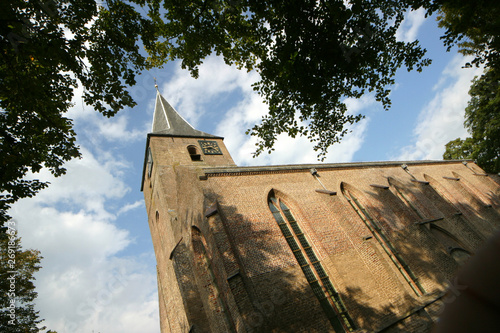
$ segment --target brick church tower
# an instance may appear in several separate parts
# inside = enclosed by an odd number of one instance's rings
[[[500,185],[496,176],[487,175],[471,161],[431,161],[381,162],[241,167],[235,165],[221,138],[195,129],[157,93],[152,132],[147,137],[142,185],[156,257],[161,328],[164,332],[429,332],[446,301],[445,293],[456,271],[500,225]]]

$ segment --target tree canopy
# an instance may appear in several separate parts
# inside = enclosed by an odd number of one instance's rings
[[[320,158],[325,156],[328,147],[337,142],[348,132],[348,125],[360,120],[364,115],[348,113],[344,100],[349,97],[358,98],[371,91],[384,108],[390,107],[389,93],[397,69],[420,70],[430,63],[418,41],[403,42],[396,38],[396,32],[408,10],[423,8],[430,14],[441,8],[449,8],[442,20],[446,30],[444,43],[451,45],[461,42],[464,35],[471,36],[475,46],[472,51],[488,63],[495,61],[497,34],[473,34],[470,25],[478,23],[477,19],[466,20],[462,14],[452,15],[460,6],[470,9],[464,0],[453,6],[452,1],[410,0],[319,0],[109,0],[102,2],[94,0],[5,0],[0,3],[0,152],[2,159],[0,166],[0,222],[7,220],[5,209],[19,198],[32,196],[48,184],[35,180],[25,180],[26,175],[46,167],[56,176],[64,174],[64,162],[79,156],[71,119],[66,117],[76,86],[83,87],[83,101],[105,116],[113,116],[119,109],[136,105],[127,89],[135,84],[135,76],[145,69],[163,66],[167,61],[177,60],[196,77],[199,66],[207,56],[214,54],[222,56],[227,64],[235,64],[242,69],[255,70],[261,75],[254,87],[268,104],[269,114],[247,132],[259,138],[255,154],[272,151],[277,136],[284,132],[291,136],[304,135],[314,142]]]
[[[473,56],[473,59],[467,66],[473,65],[499,69],[500,63],[500,7],[497,2],[492,0],[474,1],[461,0],[449,1],[437,0],[435,2],[439,9],[439,14],[438,19],[440,27],[445,29],[445,34],[441,37],[449,50],[453,45],[458,45],[461,54]]]
[[[34,301],[37,296],[33,282],[35,273],[41,268],[40,263],[42,258],[39,251],[33,250],[22,250],[20,240],[14,228],[10,226],[6,226],[0,235],[0,331],[4,333],[36,333],[45,331],[46,327],[38,327],[43,320],[39,318],[39,313],[34,308]],[[53,331],[47,331],[47,333],[57,333]]]
[[[161,63],[165,58],[182,59],[182,65],[196,76],[198,67],[206,56],[215,53],[222,56],[228,64],[236,64],[249,70],[256,69],[261,78],[254,87],[263,97],[269,108],[269,114],[247,132],[259,138],[256,154],[272,150],[277,136],[283,132],[291,136],[304,135],[316,143],[314,147],[322,157],[332,144],[339,141],[347,131],[346,126],[360,120],[363,116],[348,114],[344,99],[349,97],[358,98],[368,92],[374,92],[377,100],[387,109],[390,105],[389,92],[397,69],[403,67],[419,71],[431,61],[424,58],[425,51],[417,41],[405,42],[396,39],[396,32],[410,6],[419,4],[415,1],[352,1],[347,5],[342,1],[306,1],[302,0],[282,1],[210,1],[166,1],[151,8],[150,14],[159,30],[157,42],[147,47],[153,63]]]
[[[0,164],[0,223],[7,220],[6,210],[10,204],[21,198],[32,196],[48,184],[43,182],[23,179],[29,171],[35,173],[45,166],[56,176],[65,173],[64,162],[80,156],[72,123],[65,115],[70,107],[75,88],[80,85],[84,88],[83,99],[89,105],[106,116],[112,116],[123,107],[136,105],[126,88],[135,84],[135,75],[144,68],[145,59],[141,54],[138,41],[141,36],[149,39],[148,24],[131,5],[113,1],[105,8],[90,0],[49,1],[27,0],[2,0],[0,4],[0,151],[2,158]]]
[[[471,98],[465,111],[465,126],[471,136],[465,139],[458,138],[449,142],[446,146],[446,150],[443,156],[444,159],[474,159],[486,172],[493,173],[500,173],[500,76],[492,69],[487,69],[485,73],[480,77],[475,79],[469,92]]]
[[[500,6],[494,1],[473,2],[461,0],[459,1],[447,2],[441,7],[440,26],[446,29],[444,37],[445,44],[450,45],[458,44],[460,52],[466,55],[473,55],[473,60],[466,66],[484,66],[485,69],[483,75],[474,79],[469,92],[471,98],[465,111],[465,126],[471,136],[465,139],[458,138],[447,143],[443,159],[473,159],[486,171],[492,173],[500,173]]]

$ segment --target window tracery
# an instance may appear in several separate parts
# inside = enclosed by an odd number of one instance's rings
[[[339,295],[336,291],[329,277],[305,234],[289,208],[283,201],[271,194],[269,198],[269,207],[280,229],[302,270],[308,282],[335,330],[340,330],[344,332],[349,332],[354,330],[354,323],[352,319],[349,315]]]

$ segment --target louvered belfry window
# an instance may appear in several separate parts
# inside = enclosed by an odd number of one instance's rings
[[[281,200],[273,196],[269,197],[269,207],[275,219],[294,255],[315,295],[318,299],[320,303],[336,332],[351,332],[354,328],[354,323],[350,317],[339,295],[336,291],[329,277],[323,267],[310,243],[287,205]]]

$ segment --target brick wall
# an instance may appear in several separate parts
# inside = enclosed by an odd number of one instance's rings
[[[203,156],[203,162],[191,161],[185,146],[197,143],[193,138],[152,138],[150,142],[154,161],[152,178],[144,178],[144,193],[154,245],[158,263],[162,328],[164,332],[210,331],[265,332],[334,332],[331,325],[267,205],[271,190],[287,204],[311,245],[359,331],[414,332],[428,332],[440,310],[444,293],[461,262],[452,255],[453,248],[461,248],[472,255],[498,225],[500,215],[499,184],[490,177],[477,175],[482,171],[472,163],[409,163],[406,171],[395,163],[318,166],[318,179],[305,168],[283,167],[255,169],[228,167],[233,164],[222,143],[224,155]],[[328,191],[337,191],[336,196],[317,192],[324,185]]]

